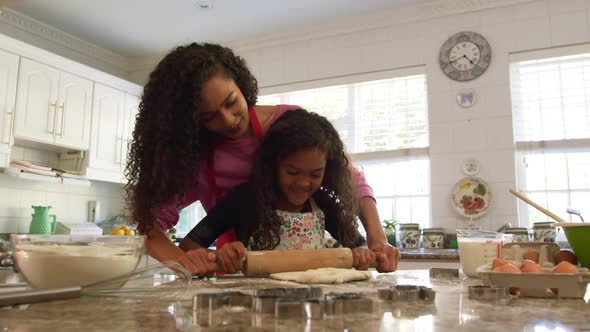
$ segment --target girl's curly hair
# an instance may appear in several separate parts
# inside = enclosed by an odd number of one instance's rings
[[[125,174],[128,181],[125,187],[127,205],[130,207],[132,221],[138,224],[139,231],[144,234],[149,234],[161,205],[175,197],[181,198],[188,186],[198,184],[189,182],[191,177],[198,169],[199,161],[208,152],[210,139],[214,134],[199,123],[202,85],[216,75],[223,75],[234,80],[244,96],[249,107],[256,104],[258,92],[257,81],[242,58],[235,55],[231,49],[214,44],[202,44],[192,43],[174,49],[162,59],[150,75],[143,94],[133,133],[133,139],[130,143]]]
[[[339,234],[331,234],[345,246],[352,247],[358,245],[360,235],[357,229],[356,214],[356,195],[351,177],[349,160],[345,152],[343,144],[336,130],[325,117],[300,109],[286,112],[269,128],[256,154],[250,181],[253,191],[250,200],[254,207],[254,213],[244,216],[243,222],[246,223],[247,234],[251,234],[251,238],[238,239],[243,242],[249,243],[254,250],[271,249],[279,245],[279,229],[282,223],[275,210],[278,198],[283,195],[278,185],[278,161],[299,150],[318,148],[326,154],[326,164],[321,189],[314,193],[313,197],[319,208],[326,214],[326,226],[337,224]]]

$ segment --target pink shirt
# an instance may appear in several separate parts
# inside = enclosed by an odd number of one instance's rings
[[[218,189],[223,194],[240,184],[248,181],[250,175],[255,153],[259,143],[256,137],[236,140],[217,141],[214,152],[214,172]],[[156,220],[164,231],[168,230],[177,224],[180,210],[198,200],[206,211],[212,208],[216,203],[215,194],[211,188],[208,176],[209,172],[205,157],[200,163],[198,175],[198,182],[192,177],[183,195],[177,195],[167,203],[162,204]],[[368,196],[374,197],[372,188],[367,183],[363,174],[355,168],[353,172],[353,178],[357,186],[357,191],[360,198]],[[278,105],[278,109],[270,123],[275,121],[287,111],[302,108],[294,105]],[[268,127],[262,129],[264,134]]]

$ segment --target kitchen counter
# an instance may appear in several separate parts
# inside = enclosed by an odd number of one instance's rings
[[[192,295],[202,292],[237,290],[248,292],[258,288],[279,287],[297,287],[302,285],[291,282],[276,281],[264,278],[247,278],[240,276],[225,276],[213,281],[193,280],[187,291],[178,298],[149,300],[97,297],[88,297],[13,307],[0,308],[0,331],[7,331],[174,331],[250,330],[281,331],[326,330],[337,331],[403,331],[531,331],[544,330],[551,331],[590,330],[590,306],[587,302],[590,297],[590,289],[586,294],[586,299],[550,299],[516,298],[503,302],[487,302],[469,299],[467,292],[468,286],[480,284],[480,280],[443,274],[435,278],[429,277],[429,270],[408,270],[385,274],[373,273],[374,280],[337,285],[321,285],[324,293],[362,293],[373,300],[373,311],[326,317],[322,320],[284,319],[256,315],[241,307],[227,308],[203,319],[192,308]],[[419,301],[413,304],[395,303],[382,301],[377,298],[377,289],[393,285],[416,285],[432,287],[437,293],[434,303]]]

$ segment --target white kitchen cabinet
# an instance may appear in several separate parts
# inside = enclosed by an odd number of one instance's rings
[[[135,119],[139,109],[140,98],[136,96],[126,93],[125,96],[125,111],[123,119],[123,132],[121,150],[121,169],[124,170],[126,166],[128,147],[132,139],[132,135],[135,125]]]
[[[15,138],[50,144],[63,147],[82,150],[89,150],[92,97],[92,81],[80,77],[44,64],[23,57],[20,65],[16,105]]]
[[[10,161],[10,148],[12,144],[13,136],[13,132],[14,114],[16,94],[19,59],[18,55],[0,50],[0,167],[7,167]]]
[[[93,102],[92,129],[92,138],[87,173],[88,177],[107,181],[124,182],[123,172],[126,165],[126,159],[129,143],[132,138],[131,134],[134,128],[136,115],[138,110],[139,97],[95,82]]]

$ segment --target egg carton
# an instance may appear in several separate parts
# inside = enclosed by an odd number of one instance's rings
[[[523,254],[531,250],[539,253],[539,259],[538,263],[542,266],[546,263],[551,263],[551,265],[555,265],[554,255],[560,251],[560,246],[554,243],[534,242],[513,242],[504,244],[502,248],[502,259],[517,262],[517,265],[521,265],[523,260]]]
[[[495,272],[491,270],[491,266],[487,266],[479,269],[479,276],[484,285],[498,287],[507,287],[511,289],[519,288],[519,296],[524,297],[550,298],[554,297],[565,298],[581,298],[585,295],[588,282],[590,282],[590,273],[588,269],[580,268],[578,273],[560,274],[547,272],[541,273],[511,273]]]

